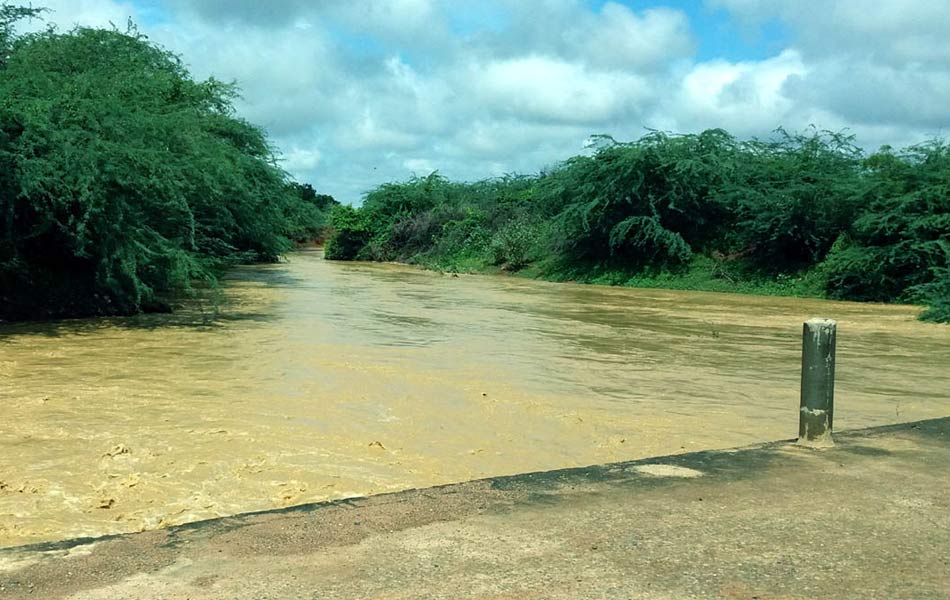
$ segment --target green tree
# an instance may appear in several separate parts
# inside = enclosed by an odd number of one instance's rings
[[[325,247],[325,257],[329,260],[354,260],[361,257],[362,252],[373,234],[366,213],[348,205],[337,205],[330,211],[329,223],[334,232]]]
[[[2,29],[10,51],[0,71],[0,318],[47,317],[96,314],[128,314],[166,305],[168,299],[188,289],[194,279],[213,280],[218,270],[236,262],[273,260],[292,246],[289,238],[315,225],[320,211],[308,209],[291,190],[262,131],[234,115],[235,86],[214,80],[193,81],[178,57],[153,44],[132,27],[126,32],[79,28],[63,34],[52,30],[10,39],[9,23]],[[5,8],[4,17],[22,17],[35,13]]]
[[[862,152],[855,144],[852,136],[831,132],[813,131],[807,134],[790,134],[780,129],[777,140],[764,142],[755,140],[744,143],[736,172],[717,192],[717,201],[727,206],[735,221],[733,228],[722,240],[727,251],[742,253],[759,268],[774,273],[792,272],[810,267],[823,260],[839,236],[848,230],[863,205],[862,196],[867,184],[860,176]]]
[[[827,268],[829,272],[828,289],[832,297],[872,301],[912,301],[945,305],[948,301],[947,271],[950,267],[950,147],[945,141],[934,141],[896,153],[888,149],[871,156],[865,163],[869,185],[861,200],[868,206],[828,258]]]
[[[0,67],[7,61],[13,43],[15,39],[15,31],[14,27],[17,22],[35,17],[40,17],[45,10],[41,8],[26,7],[9,5],[5,3],[0,5]]]
[[[727,221],[728,215],[721,206],[712,201],[712,193],[734,170],[735,140],[722,130],[710,130],[697,135],[673,136],[656,131],[634,142],[620,144],[608,137],[593,156],[576,156],[541,179],[539,186],[540,201],[557,221],[557,247],[567,261],[580,263],[622,265],[633,268],[654,267],[679,267],[688,262],[694,250],[702,250],[709,241],[715,239]]]

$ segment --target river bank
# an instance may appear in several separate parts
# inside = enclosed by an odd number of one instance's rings
[[[825,292],[820,272],[816,269],[776,278],[770,278],[752,274],[725,261],[702,256],[694,257],[683,271],[649,273],[606,267],[571,268],[543,262],[531,263],[514,270],[507,265],[494,265],[476,256],[420,256],[401,263],[439,272],[511,276],[557,283],[573,283],[637,289],[656,289],[802,298],[832,300]],[[915,306],[907,303],[892,303],[907,306]],[[916,306],[919,311],[926,307]]]

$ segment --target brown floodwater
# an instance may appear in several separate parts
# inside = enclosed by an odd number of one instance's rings
[[[0,326],[0,546],[154,528],[247,511],[508,474],[793,438],[797,431],[801,322],[814,316],[839,320],[836,428],[853,428],[950,415],[950,327],[916,322],[914,307],[546,283],[509,277],[444,275],[396,265],[330,263],[317,252],[298,252],[282,264],[237,268],[228,278],[221,313],[191,309],[177,314]]]

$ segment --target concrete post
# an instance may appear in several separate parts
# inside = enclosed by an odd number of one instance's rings
[[[815,446],[831,445],[833,421],[836,332],[836,321],[828,319],[812,319],[804,323],[803,334],[799,443]]]

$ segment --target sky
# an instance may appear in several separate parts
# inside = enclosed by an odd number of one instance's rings
[[[718,126],[740,137],[766,137],[779,126],[795,132],[809,127],[854,133],[860,145],[871,150],[885,144],[901,147],[947,134],[950,112],[950,0],[614,0],[32,0],[53,10],[45,18],[65,30],[73,26],[124,26],[130,17],[151,40],[180,55],[194,77],[236,81],[243,92],[237,106],[239,115],[266,129],[288,173],[343,202],[359,204],[363,193],[380,184],[436,171],[453,179],[472,180],[512,173],[535,173],[583,151],[591,134],[608,134],[619,140],[634,140],[652,128],[684,134]]]

